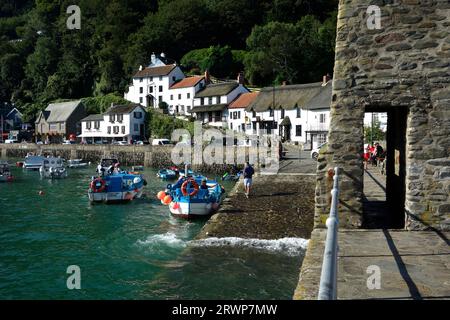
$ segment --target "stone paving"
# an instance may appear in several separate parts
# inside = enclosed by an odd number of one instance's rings
[[[311,158],[310,151],[303,151],[297,146],[285,144],[284,143],[283,147],[286,152],[285,158],[280,161],[280,168],[278,173],[283,175],[296,174],[315,175],[316,173],[317,161]]]
[[[338,299],[450,299],[450,232],[385,230],[343,230],[339,232],[338,277]],[[316,299],[318,292],[326,231],[325,229],[315,229],[312,233],[306,256],[303,263],[298,286],[293,299]],[[368,279],[373,273],[366,272],[369,266],[379,267],[380,275],[380,289],[369,289],[367,285]]]
[[[364,172],[364,183],[363,210],[364,214],[363,221],[363,228],[382,228],[389,225],[389,221],[388,210],[386,202],[386,176],[381,174],[377,167],[369,166]]]

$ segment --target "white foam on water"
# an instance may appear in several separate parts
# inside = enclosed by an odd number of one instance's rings
[[[164,234],[158,234],[150,236],[148,236],[146,240],[137,240],[136,244],[148,247],[151,247],[165,245],[174,248],[185,247],[187,242],[183,240],[178,238],[177,235],[171,232],[168,232]]]
[[[213,237],[209,238],[190,241],[189,245],[202,247],[217,247],[224,246],[239,247],[262,250],[284,254],[290,256],[295,256],[304,254],[308,244],[308,240],[301,238],[283,238],[274,240],[254,239],[249,239],[234,237],[226,237],[222,238]]]

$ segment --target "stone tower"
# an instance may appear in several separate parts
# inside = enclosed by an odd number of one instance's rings
[[[387,141],[388,145],[387,172],[387,201],[392,211],[406,229],[413,230],[431,228],[450,231],[450,28],[450,0],[340,0],[338,17],[330,128],[328,147],[319,158],[316,191],[315,227],[323,227],[329,213],[331,182],[327,170],[336,166],[342,168],[340,201],[339,208],[340,226],[344,228],[360,228],[364,217],[362,201],[363,181],[363,124],[364,112],[388,112]],[[372,5],[378,6],[381,14],[378,27],[373,22],[373,12],[367,9]]]

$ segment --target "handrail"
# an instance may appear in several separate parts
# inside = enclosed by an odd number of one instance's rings
[[[331,192],[332,198],[330,213],[326,221],[327,230],[324,254],[319,289],[318,300],[337,300],[337,268],[338,246],[338,226],[339,222],[338,215],[339,185],[339,167],[334,167],[334,178],[333,188]]]

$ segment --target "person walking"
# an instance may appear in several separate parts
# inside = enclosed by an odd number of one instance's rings
[[[254,169],[253,168],[249,163],[247,160],[245,167],[243,171],[244,179],[244,180],[245,195],[248,199],[250,194],[252,183],[252,177],[254,173]]]

